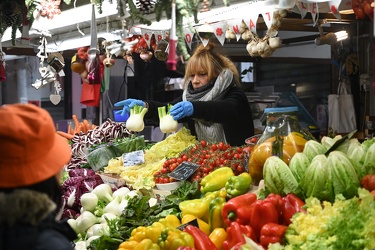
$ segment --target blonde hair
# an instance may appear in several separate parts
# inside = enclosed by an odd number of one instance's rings
[[[209,81],[215,78],[222,72],[222,70],[226,68],[232,71],[235,82],[238,86],[240,84],[239,75],[237,68],[231,60],[227,57],[219,53],[214,50],[215,46],[211,43],[209,43],[205,46],[202,44],[199,45],[194,52],[194,53],[187,63],[185,71],[184,82],[187,83],[189,82],[191,76],[202,72],[207,73]]]

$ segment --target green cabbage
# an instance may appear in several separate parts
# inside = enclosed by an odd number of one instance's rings
[[[299,187],[298,183],[287,164],[277,156],[270,156],[265,162],[263,168],[264,184],[266,188],[272,193],[278,194],[283,196],[290,193],[293,193],[300,197],[301,191]]]
[[[364,157],[364,161],[363,166],[365,168],[365,172],[369,174],[375,174],[375,143],[374,143],[370,145]]]
[[[308,140],[305,144],[303,151],[303,152],[308,158],[311,162],[316,155],[323,154],[327,151],[327,148],[320,143],[314,140]]]
[[[324,154],[320,154],[315,156],[312,161],[300,183],[302,189],[306,198],[311,197],[315,197],[321,200],[329,201],[333,201],[335,197],[332,187],[332,181],[330,178],[329,170],[327,166],[327,158]]]
[[[310,164],[310,160],[308,158],[304,153],[300,152],[296,152],[289,162],[289,167],[293,175],[296,179],[298,183],[299,183],[305,174],[306,171]]]
[[[327,166],[329,169],[329,173],[335,195],[342,194],[346,198],[350,198],[354,197],[357,193],[357,191],[360,186],[360,181],[357,174],[355,169],[346,154],[340,151],[332,151],[327,158]]]
[[[366,151],[363,145],[356,139],[351,139],[346,153],[348,157],[352,163],[360,180],[363,177],[367,174],[367,170],[365,168],[363,164],[366,153]]]

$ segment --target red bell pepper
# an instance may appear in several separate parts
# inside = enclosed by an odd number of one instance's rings
[[[287,226],[274,223],[266,223],[262,228],[260,234],[260,244],[266,249],[267,249],[269,244],[274,243],[278,243],[282,244],[283,243],[283,239],[285,235],[287,228]]]
[[[178,250],[195,250],[195,248],[192,248],[188,246],[181,246],[176,249]]]
[[[236,222],[242,225],[247,225],[250,221],[251,210],[251,206],[257,199],[257,198],[256,194],[252,193],[248,193],[232,198],[225,203],[222,210],[222,216],[226,225],[230,227],[231,223]]]
[[[298,212],[302,212],[306,213],[306,210],[302,207],[306,204],[300,198],[295,195],[291,193],[282,198],[284,202],[282,213],[283,213],[284,225],[285,225],[289,226],[291,223],[291,219],[294,214]]]
[[[259,242],[261,228],[266,224],[269,223],[278,223],[278,214],[274,205],[274,204],[268,201],[261,200],[257,200],[252,206],[251,215],[250,227],[253,229],[256,236],[257,242]]]
[[[275,207],[278,214],[279,224],[284,224],[283,219],[283,213],[284,201],[281,196],[277,194],[271,193],[264,199],[264,201],[268,201],[272,203]]]
[[[184,231],[188,233],[193,236],[194,240],[195,249],[198,250],[209,250],[207,249],[213,250],[217,250],[217,248],[208,235],[205,234],[202,230],[197,227],[192,225],[189,225],[185,227]]]
[[[245,235],[255,241],[256,237],[252,228],[248,225],[242,225],[237,222],[232,222],[230,226],[226,228],[227,235],[227,239],[223,242],[223,246],[224,250],[229,250],[233,247],[237,245],[241,245],[246,243],[244,236]]]

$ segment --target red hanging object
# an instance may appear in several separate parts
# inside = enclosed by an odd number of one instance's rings
[[[169,41],[169,51],[167,63],[167,69],[172,71],[176,71],[176,67],[177,63],[176,58],[176,46],[178,37],[176,35],[176,5],[175,0],[173,0],[172,3],[172,26],[171,33]]]

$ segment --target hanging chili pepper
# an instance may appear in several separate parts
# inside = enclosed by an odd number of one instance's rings
[[[262,228],[260,234],[260,242],[262,246],[266,249],[267,249],[269,244],[274,243],[278,243],[282,244],[283,243],[283,239],[287,229],[287,226],[274,223],[266,223]]]
[[[282,211],[284,223],[287,226],[291,224],[291,219],[295,213],[299,212],[303,212],[306,213],[306,210],[302,207],[306,204],[300,198],[295,195],[291,193],[282,198],[283,200],[283,206]]]
[[[278,223],[278,214],[274,205],[274,204],[268,201],[260,200],[258,200],[252,204],[250,227],[253,229],[256,236],[257,242],[259,242],[260,233],[261,229],[265,224],[270,223]]]
[[[225,250],[229,250],[236,245],[240,244],[241,245],[246,243],[246,241],[244,235],[245,235],[255,241],[256,240],[256,236],[252,228],[248,225],[242,225],[236,222],[232,222],[230,226],[226,228],[227,234],[227,238],[223,243],[223,249]]]
[[[251,206],[256,200],[257,202],[257,198],[256,194],[252,193],[247,193],[233,198],[229,200],[224,204],[222,212],[222,216],[226,225],[229,226],[234,222],[237,222],[242,225],[246,225],[249,224],[251,216]]]

